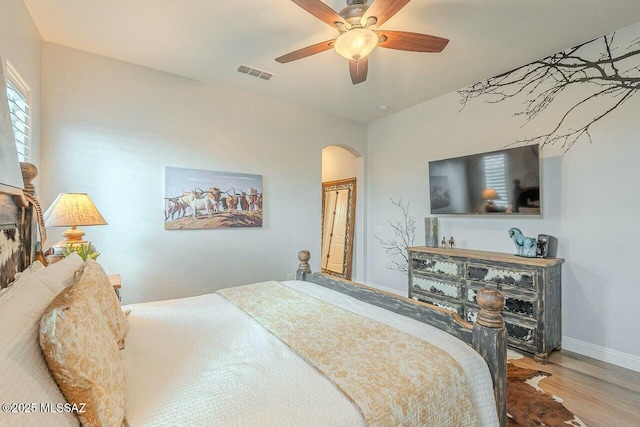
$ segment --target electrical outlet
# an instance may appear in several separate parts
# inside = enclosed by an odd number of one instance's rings
[[[293,280],[293,274],[289,273],[288,275],[287,273],[287,280]]]

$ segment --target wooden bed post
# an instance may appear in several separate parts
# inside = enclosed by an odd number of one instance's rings
[[[305,250],[298,252],[298,258],[300,262],[297,271],[296,276],[296,280],[305,281],[307,275],[311,273],[311,269],[308,262],[310,258],[310,252]]]
[[[22,226],[23,256],[24,267],[28,266],[35,261],[40,250],[38,239],[38,231],[40,231],[43,245],[46,239],[46,231],[42,217],[42,212],[36,194],[36,188],[32,181],[37,177],[38,171],[36,166],[27,162],[21,162],[20,165],[23,178],[24,186],[23,198],[25,199],[22,222]]]
[[[507,389],[507,350],[506,345],[507,341],[505,325],[501,312],[504,306],[504,296],[498,291],[484,288],[478,291],[476,299],[481,309],[478,314],[472,331],[472,346],[485,360],[489,367],[494,384],[494,391],[500,427],[505,427],[507,423],[506,393]]]

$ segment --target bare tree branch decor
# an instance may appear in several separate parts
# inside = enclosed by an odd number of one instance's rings
[[[575,103],[562,114],[554,127],[544,134],[519,140],[515,143],[538,143],[542,145],[561,143],[562,149],[569,150],[578,140],[587,140],[591,142],[591,128],[635,95],[640,87],[640,38],[631,41],[626,49],[616,46],[614,33],[579,45],[575,47],[470,86],[460,90],[462,109],[474,98],[486,97],[486,103],[498,103],[522,94],[527,96],[524,109],[514,115],[526,117],[525,125],[534,119],[563,93],[576,85],[588,84],[593,88],[592,92]],[[601,98],[606,98],[607,104],[594,104],[598,112],[592,116],[587,113],[580,116],[576,112],[589,106]],[[578,127],[572,126],[575,121]]]
[[[403,214],[403,221],[389,222],[392,229],[394,237],[388,240],[384,240],[377,236],[375,237],[382,246],[390,260],[390,262],[386,264],[387,268],[405,273],[405,275],[408,271],[408,261],[406,248],[413,245],[415,238],[416,222],[415,218],[410,215],[410,202],[404,204],[401,198],[397,202],[390,198],[392,204],[400,208]]]

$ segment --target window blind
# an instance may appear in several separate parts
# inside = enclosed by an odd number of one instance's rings
[[[497,154],[493,155],[488,155],[484,157],[485,179],[485,188],[493,188],[501,198],[497,200],[496,199],[495,204],[502,205],[507,204],[509,199],[507,195],[507,185],[506,162],[506,158],[505,154]]]
[[[11,119],[13,127],[18,157],[21,162],[30,160],[31,137],[31,131],[30,127],[31,123],[30,110],[28,99],[29,91],[17,82],[17,79],[12,78],[11,72],[9,72],[7,82],[7,94]]]

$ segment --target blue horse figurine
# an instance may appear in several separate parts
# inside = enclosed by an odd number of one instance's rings
[[[516,228],[511,228],[508,232],[510,237],[514,242],[516,249],[516,255],[526,257],[536,257],[536,252],[537,240],[533,238],[524,236],[520,229]]]

